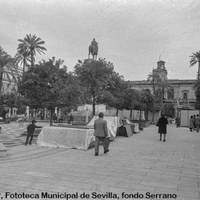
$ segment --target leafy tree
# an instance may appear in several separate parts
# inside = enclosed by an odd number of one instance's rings
[[[79,83],[76,77],[71,73],[67,73],[66,68],[60,68],[59,62],[54,62],[51,60],[47,61],[44,61],[39,64],[29,68],[25,73],[19,85],[19,90],[20,94],[24,96],[29,102],[30,108],[48,108],[51,112],[50,124],[52,125],[52,119],[55,107],[65,107],[72,106],[76,105],[81,102],[81,98],[82,94]]]
[[[198,64],[198,69],[197,78],[199,81],[200,77],[200,51],[195,53],[194,53],[190,56],[191,58],[190,63],[190,67],[195,66],[193,65]]]
[[[165,114],[166,115],[169,117],[174,117],[175,116],[175,112],[173,103],[168,103],[170,104],[165,104],[163,110],[163,111]]]
[[[142,90],[140,94],[140,101],[142,105],[142,107],[145,112],[145,117],[147,120],[148,116],[148,111],[154,111],[153,109],[154,99],[153,95],[148,91],[146,90]]]
[[[125,81],[124,81],[123,77],[114,71],[113,71],[110,76],[110,79],[108,80],[108,84],[103,88],[102,95],[101,95],[97,98],[97,102],[103,103],[111,107],[113,107],[117,109],[117,115],[119,109],[123,109],[124,108],[125,96],[128,85],[129,84]]]
[[[19,108],[20,106],[18,103],[20,97],[19,96],[17,92],[15,91],[16,92],[6,93],[2,94],[0,97],[0,103],[2,106],[2,108],[8,107],[12,109],[13,108]]]
[[[135,110],[139,110],[141,109],[140,96],[140,91],[134,89],[128,88],[127,87],[126,93],[124,99],[125,97],[124,104],[124,109],[130,110],[135,109]]]
[[[41,45],[43,45],[46,43],[40,38],[35,35],[27,34],[25,38],[24,39],[20,39],[17,41],[21,42],[18,44],[18,53],[19,53],[24,57],[30,56],[31,63],[31,67],[33,67],[34,66],[35,58],[36,53],[40,53],[38,54],[44,53],[45,50],[46,52],[46,48]]]
[[[110,86],[112,78],[114,71],[114,67],[112,63],[108,62],[104,59],[98,59],[100,60],[95,60],[87,59],[82,62],[80,59],[75,67],[75,73],[77,77],[80,81],[82,86],[86,87],[86,92],[88,96],[88,100],[89,98],[92,102],[93,108],[93,115],[95,115],[95,106],[97,102],[103,102],[103,99],[113,98],[114,100],[114,96],[110,93],[108,89]]]
[[[147,80],[152,85],[153,91],[153,92],[154,97],[156,93],[156,89],[160,82],[161,82],[159,74],[155,72],[154,68],[152,72],[152,73],[149,74]]]
[[[157,111],[158,111],[164,108],[163,102],[165,98],[165,92],[169,92],[168,93],[173,91],[171,86],[167,78],[162,78],[161,75],[158,70],[153,69],[152,73],[149,74],[147,80],[149,82],[152,84],[153,92],[153,104],[152,108],[153,116],[153,122],[154,120],[154,112]]]

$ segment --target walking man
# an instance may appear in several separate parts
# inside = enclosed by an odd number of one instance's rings
[[[108,149],[109,145],[108,132],[107,125],[107,121],[103,119],[104,115],[101,111],[99,114],[99,119],[96,119],[94,122],[94,128],[95,144],[95,156],[98,156],[99,154],[99,146],[101,140],[104,149],[104,153],[106,153],[110,150]]]
[[[43,128],[41,126],[37,126],[35,125],[36,121],[34,120],[32,120],[32,123],[28,125],[27,130],[27,136],[25,144],[26,146],[29,142],[30,146],[32,143],[33,135],[35,128]],[[30,137],[30,142],[29,140]]]
[[[199,132],[200,121],[200,117],[198,113],[195,119],[196,129],[197,132]]]
[[[159,128],[158,129],[158,133],[160,133],[160,142],[162,139],[162,133],[164,136],[163,142],[167,141],[166,140],[167,128],[168,121],[163,113],[160,119],[159,118],[157,125]]]

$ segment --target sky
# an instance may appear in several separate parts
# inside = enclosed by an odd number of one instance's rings
[[[36,61],[56,57],[56,59],[63,59],[69,71],[73,71],[78,60],[83,60],[88,58],[88,47],[94,37],[98,43],[99,48],[98,57],[104,58],[114,64],[114,70],[124,77],[125,80],[146,80],[152,69],[157,67],[157,63],[160,59],[166,62],[165,64],[168,74],[168,79],[195,79],[197,74],[197,65],[190,67],[190,56],[194,53],[200,50],[200,0],[0,0],[0,45],[9,55],[14,56],[17,51],[18,39],[23,39],[28,34],[35,34],[44,41],[47,52],[41,55],[36,54]]]

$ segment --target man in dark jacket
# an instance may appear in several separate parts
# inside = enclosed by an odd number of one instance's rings
[[[35,128],[43,128],[41,126],[37,126],[35,125],[36,121],[34,120],[32,120],[32,123],[28,125],[27,130],[27,136],[25,144],[26,145],[29,143],[31,145],[33,137],[33,135]],[[30,142],[29,140],[30,137]]]
[[[99,119],[96,119],[94,122],[94,128],[95,144],[95,156],[98,156],[99,151],[99,147],[100,141],[101,141],[104,148],[104,153],[106,153],[110,150],[108,149],[109,143],[108,134],[107,121],[103,119],[104,115],[101,111],[99,114]]]
[[[167,141],[166,140],[167,128],[168,121],[163,113],[160,119],[159,118],[157,125],[159,128],[158,129],[158,133],[160,133],[160,142],[162,139],[162,133],[164,136],[163,142]]]

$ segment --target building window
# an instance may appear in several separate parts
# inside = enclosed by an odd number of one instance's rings
[[[187,93],[183,93],[183,99],[186,100],[188,99],[188,94]]]

